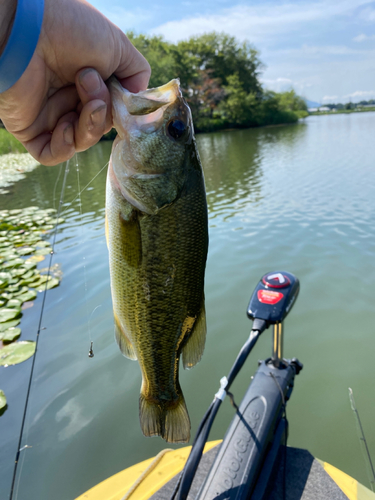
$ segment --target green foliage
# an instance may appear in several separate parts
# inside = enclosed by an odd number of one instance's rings
[[[17,152],[22,153],[26,152],[26,150],[22,144],[16,139],[4,128],[0,128],[0,155],[4,154],[13,153]]]
[[[152,70],[149,87],[157,87],[162,85],[175,78],[177,73],[176,71],[175,50],[173,45],[163,40],[161,36],[136,35],[132,32],[128,32],[127,35],[132,44],[143,54],[151,66]]]
[[[173,44],[166,41],[160,36],[137,35],[130,31],[128,38],[150,63],[152,71],[150,87],[159,86],[174,78],[179,77],[184,96],[192,111],[196,131],[212,131],[227,127],[244,127],[294,122],[308,115],[305,101],[292,90],[280,94],[264,91],[259,80],[259,75],[263,68],[258,51],[247,41],[240,43],[236,38],[224,33],[212,32]]]

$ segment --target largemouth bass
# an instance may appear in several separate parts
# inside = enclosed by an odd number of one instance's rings
[[[134,94],[124,89],[114,77],[109,85],[112,99],[114,125],[118,133],[113,145],[108,171],[106,194],[106,231],[109,254],[111,285],[115,324],[115,336],[121,352],[130,359],[138,360],[143,375],[139,406],[141,428],[145,436],[160,436],[169,442],[187,442],[190,437],[190,421],[178,378],[180,355],[185,368],[192,368],[201,358],[205,346],[206,326],[204,295],[204,279],[208,242],[207,209],[203,174],[195,141],[190,109],[181,95],[178,79],[163,86]]]

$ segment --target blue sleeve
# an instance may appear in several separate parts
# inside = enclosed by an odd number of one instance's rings
[[[4,92],[14,85],[19,79],[25,71],[31,60],[38,42],[43,20],[44,4],[44,0],[18,0],[16,13],[11,33],[4,50],[0,58],[0,93]]]

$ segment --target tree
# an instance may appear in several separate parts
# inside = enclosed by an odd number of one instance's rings
[[[187,41],[182,41],[177,44],[177,52],[184,55],[192,63],[193,69],[197,75],[198,70],[209,70],[214,78],[219,78],[222,85],[228,85],[228,77],[236,73],[246,93],[252,92],[259,96],[262,94],[262,88],[258,78],[263,66],[258,56],[258,51],[248,42],[239,43],[235,38],[224,33],[219,33],[214,32],[200,36],[192,37]],[[181,80],[184,85],[189,85],[189,81],[188,82],[183,76]],[[185,74],[185,69],[178,64],[181,74]]]
[[[132,44],[141,52],[148,61],[152,70],[149,87],[158,87],[177,77],[178,73],[175,58],[175,54],[173,46],[169,43],[163,40],[162,36],[149,36],[141,34],[137,35],[132,32],[128,32],[127,35]]]

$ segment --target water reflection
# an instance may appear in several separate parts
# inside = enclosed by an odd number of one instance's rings
[[[64,196],[64,216],[70,216],[71,210],[80,211],[78,192],[77,163],[79,168],[79,182],[82,192],[81,196],[83,213],[91,213],[91,217],[95,218],[102,215],[101,211],[105,202],[105,188],[106,168],[111,148],[111,142],[102,142],[89,150],[75,156],[69,163],[69,171]],[[36,205],[42,208],[58,208],[65,168],[65,164],[53,167],[40,166],[20,181],[9,187],[9,194],[0,196],[0,209],[6,208],[8,209],[19,208]]]
[[[224,220],[242,211],[246,205],[259,202],[265,196],[262,192],[263,166],[263,161],[271,149],[277,145],[286,155],[302,137],[306,131],[306,126],[303,122],[295,125],[280,127],[273,127],[258,129],[237,130],[200,135],[196,138],[205,175],[207,198],[210,220],[221,216]]]

